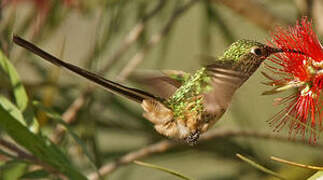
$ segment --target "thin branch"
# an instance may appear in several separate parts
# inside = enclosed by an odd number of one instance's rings
[[[82,107],[85,103],[89,95],[93,88],[94,87],[90,86],[78,96],[63,114],[62,117],[65,123],[70,124],[75,120],[77,114]],[[57,125],[54,131],[52,136],[51,137],[51,141],[52,139],[53,143],[58,144],[62,139],[65,133],[65,129],[63,126],[59,125]]]
[[[171,17],[162,30],[158,33],[152,36],[147,44],[129,60],[129,62],[120,73],[117,79],[121,81],[125,80],[131,73],[141,62],[146,55],[152,47],[153,47],[158,43],[159,43],[162,38],[168,34],[178,18],[185,13],[184,12],[191,8],[194,4],[198,2],[200,0],[191,0],[175,10]]]
[[[323,167],[313,166],[311,165],[307,165],[303,164],[290,161],[286,160],[273,156],[271,156],[270,159],[271,159],[278,162],[286,164],[293,166],[304,168],[316,170],[321,170],[322,172],[323,168]]]
[[[299,17],[306,16],[311,18],[313,14],[312,11],[313,13],[313,8],[314,0],[295,0],[295,4],[297,7],[299,11]]]
[[[226,6],[237,13],[245,17],[259,26],[267,30],[271,30],[274,26],[278,24],[282,25],[286,24],[284,20],[275,16],[270,12],[259,2],[252,0],[211,0],[216,3],[220,3]]]
[[[40,161],[35,157],[30,154],[19,148],[14,144],[3,139],[0,139],[0,146],[2,146],[11,151],[15,153],[16,153],[16,155],[22,159],[23,159],[27,160],[31,162],[36,162],[34,163],[39,164]]]
[[[102,73],[107,72],[110,67],[125,54],[125,53],[136,41],[140,36],[145,28],[146,25],[149,20],[157,14],[163,8],[166,3],[166,0],[159,0],[159,2],[153,10],[143,17],[141,21],[136,24],[133,28],[125,37],[123,41],[119,47],[111,57],[107,60],[107,64],[102,69],[100,72]]]
[[[18,159],[24,160],[30,162],[30,163],[38,165],[42,167],[53,174],[55,174],[61,177],[65,177],[64,175],[60,173],[55,169],[46,163],[45,163],[41,161],[36,157],[31,154],[28,153],[21,149],[16,145],[10,142],[0,138],[0,146],[2,146],[10,151],[14,152],[17,156]]]
[[[176,147],[183,145],[170,140],[164,140],[145,147],[136,151],[130,152],[116,160],[107,164],[103,166],[99,169],[99,173],[103,176],[111,173],[120,167],[128,164],[136,160],[144,158],[154,154],[161,153],[165,152]],[[261,133],[253,131],[235,130],[217,130],[215,131],[210,131],[202,135],[200,139],[200,142],[206,141],[213,140],[217,138],[230,137],[238,137],[251,138],[266,139],[280,141],[295,143],[305,144],[309,146],[320,148],[323,150],[323,145],[315,145],[308,144],[301,140],[290,141],[288,137],[274,136],[269,133]],[[96,180],[99,178],[97,172],[92,173],[87,177],[91,180]]]
[[[323,18],[321,18],[323,13],[322,14],[323,10],[323,2],[320,0],[313,0],[313,6],[312,4],[313,8],[312,13],[313,19],[315,26],[315,27],[317,31],[320,35],[323,35]]]
[[[152,145],[143,148],[133,152],[131,152],[112,162],[105,165],[99,169],[99,172],[101,176],[107,175],[108,174],[114,171],[121,166],[128,164],[134,161],[135,160],[143,158],[153,154],[160,153],[164,152],[176,146],[176,143],[173,142],[168,140],[164,140]],[[88,179],[92,180],[96,180],[99,178],[97,173],[93,173],[88,176]]]

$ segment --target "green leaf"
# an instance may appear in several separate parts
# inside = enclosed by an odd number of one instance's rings
[[[25,123],[26,121],[27,126],[31,132],[35,133],[36,135],[39,132],[40,126],[34,112],[32,108],[32,106],[28,106],[26,110],[23,113]]]
[[[28,128],[21,124],[18,119],[9,112],[8,112],[6,108],[0,104],[0,127],[14,140],[19,144],[31,152],[35,156],[40,160],[48,164],[71,179],[86,179],[82,174],[75,169],[67,158],[57,146],[50,141],[45,137],[32,133]]]
[[[31,112],[30,108],[27,108],[27,109],[23,115],[20,110],[5,97],[1,95],[0,96],[0,105],[16,119],[23,125],[28,127],[33,133],[37,133],[39,130],[39,125],[37,120],[34,116],[33,112]],[[25,116],[27,118],[24,118],[24,114]],[[28,116],[26,115],[28,112]],[[25,120],[28,119],[30,120]]]
[[[24,87],[20,79],[19,75],[12,64],[10,62],[6,56],[4,55],[2,51],[0,51],[0,65],[3,70],[6,74],[8,74],[11,85],[12,85],[16,103],[18,108],[22,111],[23,111],[27,108],[28,102],[28,97]]]
[[[92,166],[97,170],[97,167],[95,166],[94,159],[90,154],[86,147],[86,146],[83,142],[70,128],[64,121],[59,114],[48,108],[44,106],[40,103],[36,101],[33,101],[33,105],[45,112],[47,116],[55,120],[65,128],[68,134],[70,134],[75,141],[80,145],[83,151],[89,160]]]
[[[20,110],[5,97],[1,95],[0,96],[0,104],[6,111],[10,113],[11,116],[17,120],[22,124],[25,126],[26,126],[26,121],[25,123],[23,115]]]
[[[17,72],[14,67],[2,52],[0,50],[0,65],[3,70],[8,76],[12,85],[16,103],[18,108],[17,108],[8,100],[3,97],[2,96],[0,100],[4,108],[10,108],[10,110],[13,110],[11,114],[16,118],[24,125],[28,126],[32,132],[37,133],[39,132],[39,126],[38,122],[30,108],[26,108],[28,107],[28,97],[26,92]],[[21,112],[23,112],[28,115],[23,118],[23,116]],[[22,117],[17,117],[20,116]]]
[[[307,179],[308,180],[319,180],[323,179],[323,171],[319,171],[314,174],[314,175]]]
[[[22,179],[26,178],[27,179],[33,179],[46,178],[50,175],[49,174],[47,171],[43,170],[37,170],[35,171],[29,172],[23,175],[21,178]]]
[[[17,180],[23,175],[25,171],[27,166],[26,163],[20,162],[21,161],[12,160],[14,161],[9,161],[5,163],[5,164],[1,166],[0,174],[1,174],[0,178],[3,180]]]
[[[134,161],[135,164],[146,167],[156,169],[167,173],[175,176],[182,179],[187,180],[192,180],[192,179],[177,172],[166,168],[151,164],[139,161]]]
[[[237,153],[236,156],[240,159],[246,162],[257,169],[263,172],[278,178],[284,180],[285,180],[287,179],[283,177],[279,174],[265,167],[264,167],[261,165],[245,157],[240,154]]]

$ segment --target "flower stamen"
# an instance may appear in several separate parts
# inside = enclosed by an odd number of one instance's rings
[[[273,94],[292,89],[294,89],[293,94],[284,98],[276,98],[274,104],[278,105],[287,104],[287,106],[273,117],[270,122],[270,126],[274,127],[274,131],[280,131],[288,123],[290,137],[293,136],[293,139],[299,133],[303,135],[303,139],[307,135],[309,135],[309,142],[314,144],[317,139],[318,130],[322,130],[322,117],[320,112],[322,108],[323,101],[320,97],[321,91],[323,88],[323,48],[312,28],[311,22],[305,17],[293,27],[287,29],[279,28],[272,34],[272,40],[269,44],[277,47],[283,50],[283,52],[277,54],[269,60],[276,66],[265,64],[271,73],[275,74],[278,78],[273,78],[269,75],[265,75],[270,81],[265,84],[272,86],[272,90],[264,92],[265,95]]]

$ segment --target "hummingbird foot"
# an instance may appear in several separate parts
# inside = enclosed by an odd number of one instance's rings
[[[198,130],[196,131],[195,132],[191,134],[187,137],[184,139],[186,143],[189,143],[187,144],[194,146],[192,145],[196,145],[201,134],[202,133]]]

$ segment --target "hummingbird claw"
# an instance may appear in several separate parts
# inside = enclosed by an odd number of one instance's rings
[[[193,133],[187,137],[185,139],[186,143],[188,143],[188,144],[193,146],[193,145],[197,144],[199,138],[201,133],[198,129],[197,131]]]

